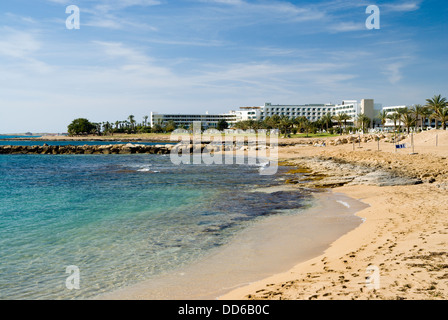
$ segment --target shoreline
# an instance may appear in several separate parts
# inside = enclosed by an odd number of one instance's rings
[[[250,283],[256,282],[274,273],[283,272],[297,263],[297,259],[305,261],[321,254],[335,240],[361,224],[362,220],[355,216],[355,212],[366,205],[342,194],[329,191],[312,193],[314,205],[310,208],[298,209],[301,213],[276,215],[264,218],[253,223],[245,229],[235,235],[231,241],[222,247],[216,249],[200,260],[186,267],[125,288],[97,296],[96,299],[110,299],[114,300],[141,299],[159,300],[163,299],[178,300],[213,300],[227,294],[235,288],[240,288]],[[286,185],[282,187],[290,190],[290,186]]]
[[[367,143],[356,149],[349,145],[320,148],[298,146],[283,149],[280,156],[286,161],[305,166],[308,171],[320,177],[313,185],[330,186],[335,180],[339,181],[331,186],[334,192],[340,192],[370,205],[356,214],[366,220],[363,224],[334,241],[323,254],[307,261],[298,263],[286,272],[274,274],[262,280],[232,291],[219,298],[223,300],[268,300],[272,299],[293,300],[371,300],[448,300],[448,198],[446,192],[448,188],[448,133],[440,130],[415,136],[417,154],[398,153],[392,145],[381,145],[381,150],[376,152],[377,142]],[[352,177],[353,167],[363,167],[359,172],[364,178],[373,172],[380,170],[418,183],[396,185],[392,183],[383,184],[376,178],[356,179]],[[377,267],[379,286],[376,290],[367,286],[367,268],[372,265]],[[432,145],[437,134],[440,142],[438,146]]]
[[[377,150],[377,142],[363,143],[359,148],[348,144],[319,147],[312,145],[294,145],[282,146],[279,150],[280,159],[291,168],[285,176],[285,188],[316,188],[323,191],[316,196],[328,195],[326,189],[332,195],[338,195],[357,203],[365,203],[368,207],[360,208],[351,215],[364,219],[363,223],[341,234],[314,251],[307,246],[303,248],[313,251],[309,256],[300,256],[300,252],[285,251],[301,240],[289,240],[288,245],[278,245],[279,239],[287,234],[282,230],[293,225],[282,217],[274,216],[265,218],[271,222],[277,218],[276,223],[259,224],[257,228],[250,228],[254,233],[243,231],[233,242],[233,250],[223,250],[221,255],[217,251],[213,253],[215,260],[201,261],[203,268],[189,268],[169,279],[165,278],[159,282],[152,280],[112,294],[103,294],[98,299],[173,299],[170,293],[157,291],[168,279],[168,291],[176,287],[179,294],[175,299],[206,299],[239,300],[290,299],[294,300],[319,299],[379,299],[383,300],[424,299],[448,299],[448,196],[448,133],[439,131],[415,135],[417,153],[409,154],[407,150],[397,152],[392,144],[381,144],[381,150]],[[244,237],[250,238],[251,234],[266,242],[263,248],[260,240],[246,243],[247,252],[264,253],[266,257],[254,264],[268,269],[257,274],[257,279],[253,278],[254,272],[248,271],[251,266],[247,256],[231,259],[233,251],[243,248]],[[226,261],[227,265],[238,263],[239,279],[234,285],[224,285],[215,281],[217,276],[226,279],[235,273],[226,269],[216,269],[223,266],[222,261]],[[373,290],[366,287],[367,268],[371,265],[378,267],[381,283],[379,289]],[[198,281],[220,285],[214,290],[206,292],[197,285]],[[439,146],[431,146],[437,132]],[[283,260],[275,256],[279,253],[285,256]],[[339,204],[343,207],[346,201],[340,200]],[[334,210],[334,206],[328,206],[330,211]]]
[[[424,191],[428,186],[384,187],[370,186],[363,191],[356,186],[336,188],[334,190],[363,201],[371,206],[358,212],[356,215],[365,219],[363,224],[334,241],[324,253],[307,261],[298,263],[286,272],[274,274],[262,280],[232,291],[220,297],[221,300],[267,300],[272,299],[293,300],[334,299],[340,300],[359,299],[363,300],[446,299],[447,287],[446,259],[448,255],[446,251],[446,219],[439,215],[440,221],[434,222],[443,232],[431,232],[430,228],[435,226],[422,224],[429,217],[419,212],[410,216],[399,210],[384,210],[385,205],[378,200],[391,204],[397,204],[401,201],[393,196],[395,192],[409,196],[416,191]],[[371,264],[379,268],[380,289],[370,291],[366,286],[367,269]],[[434,213],[435,207],[428,206],[429,213]],[[404,220],[408,224],[401,224]],[[411,222],[412,228],[408,229]],[[406,210],[410,209],[408,204]]]

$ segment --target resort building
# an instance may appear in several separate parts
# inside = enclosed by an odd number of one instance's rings
[[[261,116],[261,120],[265,119],[266,117],[276,115],[289,117],[290,119],[303,116],[312,121],[320,120],[324,116],[329,113],[334,116],[343,113],[347,114],[352,118],[348,123],[353,123],[359,114],[364,114],[371,119],[375,118],[374,99],[363,99],[359,102],[355,100],[345,100],[340,104],[335,105],[333,104],[316,104],[294,105],[273,105],[270,103],[265,103],[264,107],[262,107]]]
[[[375,116],[375,105],[373,99],[363,99],[359,102],[355,100],[345,100],[340,104],[334,107],[333,115],[338,115],[344,113],[349,115],[351,119],[347,122],[350,126],[354,124],[358,115],[363,114],[367,116],[367,117],[371,119],[371,127],[373,124],[373,120]]]
[[[323,116],[330,114],[333,116],[343,113],[350,115],[351,119],[346,123],[353,124],[359,114],[363,113],[373,120],[375,116],[374,111],[374,99],[364,99],[359,102],[355,100],[345,100],[340,104],[336,105],[332,104],[314,104],[292,105],[274,105],[270,103],[265,103],[264,106],[240,107],[239,111],[230,111],[229,113],[212,115],[207,113],[205,114],[159,114],[151,111],[150,122],[151,127],[157,124],[163,125],[172,121],[177,127],[189,127],[191,123],[201,121],[203,128],[216,128],[219,121],[224,120],[231,125],[239,121],[254,120],[254,121],[263,120],[274,115],[281,116],[285,116],[291,119],[299,117],[305,117],[312,122],[320,120]]]
[[[315,104],[293,105],[273,105],[270,103],[266,103],[262,108],[260,120],[264,120],[266,117],[270,117],[274,115],[282,116],[286,116],[291,119],[304,116],[311,121],[316,121],[320,119],[328,113],[332,113],[334,109],[334,105],[330,104]]]
[[[240,107],[240,111],[232,111],[229,113],[235,113],[237,116],[238,121],[254,120],[258,120],[262,119],[263,107]]]
[[[161,125],[166,124],[172,122],[178,127],[184,127],[188,128],[193,122],[200,122],[204,128],[216,128],[220,120],[224,120],[230,124],[235,123],[240,120],[240,116],[236,112],[232,112],[225,114],[217,114],[213,115],[208,113],[204,114],[159,114],[155,112],[151,112],[150,117],[150,123],[151,127],[157,124]]]

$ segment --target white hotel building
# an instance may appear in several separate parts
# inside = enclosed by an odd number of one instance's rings
[[[176,126],[188,126],[195,121],[201,121],[204,128],[215,128],[220,120],[224,120],[230,124],[233,124],[239,121],[252,120],[263,120],[267,117],[275,115],[282,116],[286,116],[291,119],[298,117],[304,117],[313,122],[318,120],[329,113],[334,116],[343,113],[350,115],[352,119],[348,123],[353,122],[359,114],[363,113],[372,119],[375,117],[374,110],[374,99],[364,99],[359,102],[354,100],[345,100],[340,104],[336,105],[332,104],[315,104],[293,105],[274,105],[266,102],[264,106],[246,107],[242,107],[237,111],[231,111],[225,114],[212,115],[208,114],[159,114],[155,112],[151,112],[150,121],[151,126],[158,124],[165,124],[170,121],[174,122]]]

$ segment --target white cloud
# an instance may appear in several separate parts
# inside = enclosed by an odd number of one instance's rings
[[[346,22],[336,22],[334,23],[329,25],[328,30],[333,33],[338,32],[350,32],[355,31],[366,30],[365,24],[364,23]]]
[[[420,9],[420,1],[415,1],[413,2],[406,2],[395,4],[384,4],[379,8],[384,8],[388,11],[395,12],[404,12],[415,11],[419,9]]]
[[[25,58],[39,50],[41,47],[41,43],[34,38],[36,37],[29,33],[17,30],[8,27],[0,28],[0,55],[4,55],[9,57],[18,58]]]
[[[391,84],[395,84],[399,82],[402,78],[401,68],[403,67],[403,64],[399,62],[395,62],[397,63],[392,63],[385,66],[385,70],[383,73],[387,76],[388,80]]]
[[[325,13],[321,10],[315,10],[310,6],[300,6],[289,2],[281,1],[250,2],[242,0],[201,0],[201,1],[209,4],[224,5],[228,5],[231,11],[230,14],[235,18],[242,15],[250,15],[256,18],[251,21],[254,23],[262,23],[266,21],[279,20],[279,19],[284,22],[289,22],[293,21],[298,22],[323,19],[325,17]]]
[[[60,4],[67,4],[72,1],[69,0],[46,0],[49,2]]]

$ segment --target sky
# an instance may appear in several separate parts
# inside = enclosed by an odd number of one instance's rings
[[[63,133],[73,119],[82,117],[97,122],[124,120],[132,114],[138,122],[151,113],[224,113],[245,106],[260,106],[267,102],[274,104],[338,103],[344,100],[373,99],[384,106],[422,104],[434,95],[448,96],[447,76],[448,72],[448,4],[446,0],[399,0],[395,1],[333,0],[301,1],[215,0],[1,0],[0,5],[0,133],[46,132]],[[367,28],[366,22],[373,12],[365,12],[370,4],[379,8],[379,29]],[[70,4],[79,7],[79,29],[66,28],[73,23],[72,11],[65,12]]]

